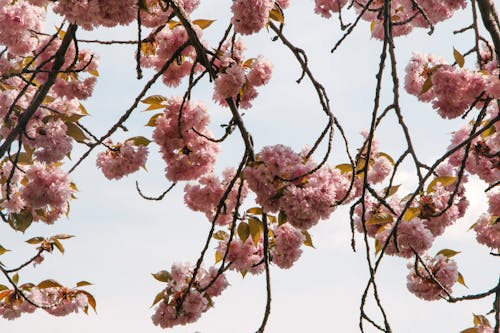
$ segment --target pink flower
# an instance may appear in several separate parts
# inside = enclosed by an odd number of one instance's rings
[[[255,86],[259,86],[264,85],[268,83],[271,77],[272,73],[272,64],[264,59],[261,55],[253,61],[251,70],[248,75],[248,80],[249,84]]]
[[[157,118],[155,130],[153,134],[154,141],[159,145],[163,158],[167,162],[166,177],[172,181],[189,180],[196,179],[207,173],[211,172],[215,163],[219,148],[217,144],[208,140],[194,131],[193,129],[210,137],[211,133],[206,129],[209,119],[206,107],[200,103],[196,103],[189,101],[185,101],[182,111],[182,115],[179,129],[179,114],[182,102],[182,98],[173,98],[168,100],[165,111],[163,116]]]
[[[418,275],[415,271],[413,264],[409,263],[408,267],[410,270],[407,280],[407,288],[419,298],[430,301],[439,299],[446,296],[446,292],[451,294],[451,289],[458,279],[458,272],[456,262],[441,255],[432,258],[426,257],[425,262],[426,266],[433,276],[445,290],[445,291],[434,281],[425,268],[419,265],[418,270]]]
[[[434,240],[432,233],[426,228],[422,220],[418,218],[415,218],[409,221],[403,221],[398,225],[397,232],[397,249],[392,236],[387,247],[385,253],[389,255],[396,255],[402,257],[409,258],[414,255],[414,251],[419,255],[423,253],[431,247]],[[382,247],[391,233],[394,226],[393,224],[387,224],[384,230],[376,234],[375,238],[379,241]]]
[[[347,0],[315,0],[315,13],[316,13],[326,18],[330,18],[333,12],[339,12],[342,7],[344,7],[347,2]]]
[[[272,262],[281,268],[286,269],[292,267],[295,261],[297,261],[303,251],[300,248],[304,241],[305,237],[300,230],[295,228],[289,224],[285,223],[273,230],[274,236],[274,247],[271,247]]]
[[[56,167],[52,166],[45,166],[39,163],[34,163],[26,172],[28,183],[22,190],[22,197],[28,205],[35,209],[44,208],[48,206],[60,209],[64,208],[67,204],[73,191],[71,187],[71,183],[67,173]]]
[[[133,141],[127,141],[123,144],[119,143],[114,146],[111,141],[107,141],[107,146],[111,146],[113,149],[108,149],[98,155],[96,163],[97,165],[108,179],[119,179],[126,175],[137,171],[140,167],[144,167],[147,159],[148,150],[146,146],[142,145],[134,146]]]
[[[186,204],[190,209],[203,212],[210,221],[214,219],[217,211],[217,207],[220,205],[220,201],[223,197],[227,187],[235,174],[235,169],[226,169],[223,173],[223,181],[220,181],[215,175],[211,174],[203,176],[199,179],[199,185],[195,185],[187,184],[184,189],[185,193],[184,199]],[[232,189],[228,195],[219,213],[216,223],[219,225],[226,225],[232,222],[233,218],[234,210],[236,206],[238,198],[238,189],[240,185],[240,181],[236,181]],[[241,193],[240,202],[244,200],[248,191],[246,183],[244,183]]]
[[[274,0],[234,0],[231,8],[233,15],[231,22],[234,26],[234,31],[238,33],[249,35],[259,31],[267,24],[269,17],[269,13],[272,9],[274,5]]]
[[[220,74],[215,81],[214,100],[224,100],[227,98],[235,97],[239,94],[242,87],[245,82],[245,74],[243,68],[240,66],[235,64],[230,67],[226,69],[225,73]]]
[[[482,214],[478,220],[474,225],[474,230],[476,233],[476,238],[478,242],[487,246],[493,249],[497,249],[500,248],[500,222],[498,216],[491,216],[487,214]]]

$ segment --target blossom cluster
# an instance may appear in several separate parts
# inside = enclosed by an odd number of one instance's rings
[[[223,173],[223,178],[221,182],[215,174],[207,174],[203,176],[198,180],[199,184],[187,184],[184,189],[185,193],[184,199],[187,206],[194,211],[204,212],[209,221],[213,221],[217,215],[216,223],[221,226],[229,224],[233,221],[234,212],[236,205],[244,200],[247,195],[248,188],[245,182],[241,184],[241,180],[237,181],[233,186],[231,190],[227,195],[221,207],[220,201],[224,198],[225,192],[231,181],[235,176],[236,171],[233,169],[226,169]],[[242,186],[241,193],[238,195],[240,185]]]
[[[265,60],[262,56],[245,60],[244,55],[245,47],[241,39],[237,39],[234,43],[225,43],[219,52],[220,54],[214,63],[218,66],[218,75],[214,83],[214,92],[213,99],[225,107],[227,104],[226,99],[233,98],[240,107],[244,109],[248,109],[252,106],[251,101],[257,97],[258,93],[256,87],[262,86],[268,83],[272,74],[272,64]]]
[[[213,298],[220,295],[224,289],[228,286],[228,282],[223,274],[219,274],[215,267],[211,267],[208,271],[202,268],[198,270],[195,281],[191,281],[193,278],[193,267],[188,263],[174,263],[171,268],[170,272],[163,271],[154,276],[159,280],[167,284],[164,290],[159,294],[158,303],[152,318],[154,324],[163,328],[168,328],[178,325],[184,325],[196,321],[203,313],[213,306]]]
[[[418,264],[417,267],[418,273],[415,269],[415,265],[409,263],[408,267],[410,271],[407,277],[407,288],[419,298],[430,301],[442,298],[451,293],[451,288],[457,281],[459,275],[455,261],[448,258],[442,254],[438,254],[436,257],[425,257],[425,268]]]
[[[487,246],[493,249],[500,249],[500,191],[498,187],[487,193],[489,206],[488,212],[481,215],[478,220],[473,227],[476,234],[476,238],[478,242]]]
[[[147,157],[148,152],[147,147],[143,144],[134,145],[134,140],[129,140],[122,143],[118,143],[113,145],[111,141],[108,141],[106,145],[109,147],[106,151],[99,154],[96,161],[96,165],[101,169],[106,178],[111,179],[119,179],[126,175],[137,171],[140,167],[144,167]]]
[[[23,295],[31,301],[29,302],[18,292],[14,290],[5,290],[0,293],[0,316],[6,319],[11,320],[18,318],[24,313],[33,313],[37,308],[41,308],[48,313],[57,316],[65,316],[71,313],[77,313],[80,311],[88,312],[89,305],[93,308],[92,301],[89,302],[89,298],[93,300],[93,297],[88,293],[82,290],[56,286],[50,287],[38,287],[26,284],[20,287]]]
[[[256,195],[256,202],[263,207],[266,212],[275,212],[281,210],[285,213],[290,224],[300,229],[307,229],[318,223],[320,219],[327,219],[335,209],[335,202],[344,197],[349,185],[349,179],[343,176],[340,170],[324,166],[313,172],[316,164],[304,154],[297,154],[291,148],[281,145],[264,147],[257,156],[255,161],[243,171],[249,187]]]
[[[206,128],[209,122],[209,118],[206,107],[202,103],[197,103],[179,98],[171,98],[166,102],[164,114],[156,119],[156,127],[153,134],[153,139],[160,147],[163,158],[167,164],[166,171],[166,177],[170,180],[175,182],[182,180],[194,180],[212,171],[214,166],[219,149],[218,145],[199,134],[212,135]]]

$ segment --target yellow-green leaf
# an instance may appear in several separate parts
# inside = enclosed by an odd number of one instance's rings
[[[403,220],[407,222],[412,220],[420,215],[420,208],[416,207],[409,207],[405,212],[403,216]]]
[[[422,91],[421,89],[420,95],[422,95],[424,94],[431,89],[433,84],[432,81],[432,77],[430,76],[428,76],[424,82],[423,86],[422,87]]]
[[[287,217],[283,210],[280,210],[278,214],[278,224],[279,226],[287,222]]]
[[[165,298],[165,293],[166,292],[162,291],[156,295],[151,306],[152,307],[161,301]]]
[[[183,25],[179,22],[174,20],[170,20],[168,23],[169,29],[171,30],[178,26]]]
[[[76,287],[79,287],[92,285],[93,284],[87,281],[79,281],[76,285]]]
[[[58,241],[60,240],[55,239],[50,243],[53,244],[63,255],[65,250],[64,248],[60,242]]]
[[[440,184],[444,187],[451,185],[455,183],[457,179],[457,177],[453,176],[441,176],[432,180],[428,187],[427,188],[427,193],[431,193],[435,191],[438,184]]]
[[[167,99],[167,98],[163,96],[159,95],[153,95],[141,100],[142,103],[150,105],[155,105],[160,104],[168,100]]]
[[[247,59],[243,64],[243,67],[249,68],[252,67],[253,64],[256,59],[257,58],[251,58]]]
[[[389,188],[385,188],[382,193],[383,195],[388,197],[391,196],[397,192],[401,185],[394,185]]]
[[[376,255],[382,250],[382,246],[383,244],[377,239],[375,239],[375,255]]]
[[[394,217],[391,214],[383,212],[379,212],[381,213],[372,214],[368,220],[366,221],[366,225],[380,225],[390,223],[394,221]]]
[[[62,240],[69,239],[75,237],[74,235],[62,234],[58,234],[53,236],[52,235],[51,239],[58,239]]]
[[[54,288],[62,287],[63,286],[56,281],[52,279],[48,279],[39,283],[37,286],[39,289]]]
[[[92,294],[91,294],[88,292],[83,290],[79,290],[78,292],[79,294],[83,294],[87,296],[87,300],[89,305],[91,306],[95,313],[97,313],[96,308],[96,301]]]
[[[495,126],[491,125],[493,126],[488,127],[488,129],[487,129],[481,133],[481,137],[484,138],[486,138],[492,135],[496,132],[496,130]]]
[[[383,152],[379,152],[374,156],[378,157],[382,157],[387,159],[391,164],[392,165],[394,165],[395,164],[394,159],[388,154]]]
[[[152,276],[157,280],[161,282],[168,282],[173,279],[172,278],[171,274],[167,271],[165,270],[163,270],[156,273],[152,273]]]
[[[475,326],[477,326],[481,325],[491,327],[491,325],[488,319],[483,315],[479,315],[473,314],[473,322]]]
[[[148,146],[151,142],[152,141],[142,136],[137,136],[128,139],[125,141],[131,141],[133,145],[138,146]]]
[[[22,212],[18,214],[14,213],[11,213],[8,220],[9,224],[14,230],[23,232],[24,233],[26,229],[30,226],[33,220],[33,218],[30,212],[28,211],[23,210]]]
[[[258,215],[262,215],[263,211],[261,207],[253,207],[247,210],[248,215],[249,214]]]
[[[309,232],[305,230],[303,230],[302,233],[305,237],[305,239],[303,243],[305,246],[309,246],[310,247],[315,248],[313,244],[312,238]]]
[[[250,234],[255,245],[256,247],[258,243],[259,243],[261,235],[263,231],[263,229],[262,222],[258,219],[253,217],[249,217],[248,220]]]
[[[154,115],[149,119],[149,120],[145,126],[154,127],[157,125],[156,122],[158,117],[162,116],[163,114],[164,113],[159,113]]]
[[[460,332],[461,333],[479,333],[478,328],[474,327],[472,327],[467,329],[466,329]]]
[[[280,23],[280,24],[284,24],[285,23],[284,14],[281,8],[277,5],[275,5],[273,9],[270,11],[269,16],[270,19]]]
[[[99,72],[95,69],[91,70],[90,69],[89,73],[94,76],[97,77],[99,76]]]
[[[468,287],[465,282],[463,275],[460,272],[458,273],[457,282],[460,284],[466,287],[467,289]]]
[[[460,252],[449,249],[442,249],[435,255],[442,255],[448,258],[450,258],[460,253]]]
[[[9,288],[7,286],[0,284],[0,291],[9,290]]]
[[[216,251],[215,254],[215,263],[217,263],[223,260],[223,254],[222,254],[218,251]]]
[[[9,251],[11,251],[5,248],[1,245],[0,246],[0,255],[1,255]]]
[[[202,29],[204,29],[210,26],[216,20],[199,19],[195,20],[193,20],[192,23],[198,26]]]
[[[335,167],[340,170],[343,173],[348,173],[353,171],[353,166],[351,164],[347,164],[348,163],[344,164],[340,164]]]
[[[78,142],[83,142],[89,139],[87,137],[81,128],[74,123],[72,122],[66,122],[67,130],[67,135],[71,137]]]
[[[248,224],[244,222],[243,222],[239,224],[237,230],[238,235],[242,242],[245,242],[248,238],[250,235],[250,228]]]
[[[221,230],[219,230],[213,234],[213,238],[217,240],[226,240],[229,236],[225,231]]]
[[[465,60],[463,55],[458,51],[454,48],[453,51],[453,55],[456,62],[459,66],[461,69],[464,66]]]

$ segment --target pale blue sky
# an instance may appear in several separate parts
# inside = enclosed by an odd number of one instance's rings
[[[43,265],[20,272],[22,282],[53,278],[69,286],[82,279],[96,284],[88,288],[97,298],[99,314],[79,315],[56,318],[39,311],[15,321],[0,321],[0,332],[23,333],[35,330],[40,333],[74,333],[115,331],[123,333],[162,331],[152,325],[150,304],[162,285],[154,280],[149,273],[169,268],[174,261],[196,261],[209,226],[203,215],[189,211],[183,204],[181,184],[160,203],[141,200],[135,190],[134,180],[139,180],[144,191],[152,195],[161,193],[169,184],[163,176],[164,163],[158,156],[156,146],[152,145],[146,172],[141,171],[123,180],[110,182],[95,168],[95,155],[87,161],[72,175],[80,190],[72,206],[70,219],[57,222],[54,226],[35,224],[24,234],[15,234],[4,225],[0,226],[3,247],[17,250],[1,257],[5,263],[17,263],[32,253],[21,242],[33,236],[48,236],[58,233],[74,234],[76,238],[65,241],[67,254],[47,256]],[[306,248],[299,262],[291,270],[272,269],[273,300],[268,332],[357,332],[360,297],[368,276],[362,249],[356,254],[350,250],[350,231],[346,208],[340,210],[311,230],[316,249]],[[359,131],[369,126],[380,43],[369,38],[369,25],[363,22],[335,55],[330,54],[329,49],[341,35],[336,19],[325,20],[313,14],[313,2],[295,0],[286,12],[287,25],[284,30],[292,42],[307,51],[313,71],[326,88],[332,103],[332,109],[344,126],[355,150],[360,141]],[[274,63],[274,75],[268,87],[261,89],[252,109],[244,112],[257,149],[265,145],[281,143],[290,145],[297,150],[306,144],[312,144],[326,120],[308,82],[298,86],[295,82],[300,70],[291,54],[278,42],[271,42],[272,33],[263,32],[248,39],[248,58],[262,54]],[[395,332],[456,332],[471,326],[472,313],[485,313],[491,307],[488,301],[450,305],[443,302],[423,302],[406,291],[406,259],[386,258],[379,276],[380,291]],[[95,47],[101,57],[100,76],[93,100],[84,103],[91,114],[85,122],[99,134],[103,133],[131,103],[145,81],[136,81],[133,49],[124,45],[110,48]],[[174,333],[214,333],[253,332],[259,326],[265,303],[265,282],[263,276],[248,276],[243,280],[239,274],[229,273],[230,288],[215,300],[216,308],[209,310],[196,324],[170,329]],[[486,206],[481,181],[473,179],[469,186],[471,206],[466,217],[437,241],[432,254],[445,247],[463,251],[456,259],[470,289],[456,286],[456,295],[478,292],[493,286],[500,272],[497,260],[488,255],[488,248],[475,244],[473,232],[465,232]],[[443,121],[426,105],[420,104],[411,96],[402,98],[403,111],[414,134],[417,150],[427,161],[443,152],[458,122]],[[432,38],[423,30],[396,40],[400,68],[404,67],[412,51],[434,52],[452,61],[452,49],[468,50],[470,43],[463,36],[453,37],[449,31],[468,24],[469,13],[465,12],[449,23],[438,25]],[[218,20],[205,33],[212,44],[220,35],[210,37],[213,33],[224,29],[229,19],[229,0],[206,1],[191,17]],[[217,125],[229,119],[228,111],[211,103],[212,88],[205,84],[195,89],[193,98],[210,104],[213,131],[221,132]],[[402,137],[393,118],[379,132],[382,150],[390,153],[401,150]],[[241,157],[243,146],[236,132],[225,144],[217,166],[218,170],[233,165]],[[143,127],[150,115],[138,111],[126,125],[131,131],[116,137],[125,138],[137,135],[135,131],[150,137],[152,129]],[[104,39],[135,39],[133,28],[98,31],[98,37]],[[337,164],[345,161],[338,138],[330,163]],[[181,93],[158,84],[150,93],[170,96]],[[409,191],[414,181],[407,171],[398,181]]]

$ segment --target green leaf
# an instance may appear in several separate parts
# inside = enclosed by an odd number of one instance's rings
[[[0,291],[6,290],[10,290],[9,289],[7,286],[0,284]]]
[[[450,258],[460,253],[462,253],[449,249],[442,249],[435,255],[440,255],[440,254],[448,258]]]
[[[309,246],[310,247],[315,248],[313,244],[312,238],[309,232],[305,230],[302,230],[302,233],[305,237],[305,239],[303,243],[305,246]]]
[[[237,229],[237,233],[242,242],[245,242],[248,238],[250,235],[250,228],[248,224],[244,222],[243,222],[239,224]]]
[[[7,249],[0,245],[0,255],[1,255],[9,251],[11,251]]]
[[[453,51],[453,55],[456,62],[459,66],[461,69],[464,66],[465,60],[463,55],[458,51],[454,48]]]
[[[19,281],[19,275],[17,272],[12,278],[12,281],[15,282],[13,283],[17,285]]]
[[[457,282],[467,288],[468,288],[468,287],[465,282],[463,275],[459,272],[458,275]]]
[[[215,20],[199,19],[195,20],[193,20],[192,23],[198,26],[202,29],[208,28]]]
[[[52,288],[59,288],[63,286],[56,281],[52,279],[48,279],[39,283],[37,286],[39,289]]]
[[[454,184],[457,180],[457,177],[453,176],[441,176],[434,179],[433,179],[427,188],[427,193],[431,193],[435,191],[438,184],[440,184],[444,187]]]
[[[76,141],[79,142],[83,142],[89,139],[87,137],[81,128],[74,123],[72,122],[66,122],[67,130],[67,135],[71,137]]]
[[[173,279],[172,278],[171,274],[167,271],[165,270],[163,270],[153,274],[151,275],[157,280],[161,282],[168,282]]]
[[[263,233],[263,229],[262,222],[258,219],[253,217],[249,217],[248,220],[250,233],[255,246],[257,246],[260,240],[261,234]]]
[[[262,215],[263,211],[261,207],[253,207],[247,210],[247,214],[260,215]]]
[[[76,287],[79,287],[92,285],[93,284],[87,281],[79,281],[76,285]]]
[[[126,141],[132,141],[132,144],[136,146],[148,146],[152,141],[142,136],[138,136],[127,139]]]

